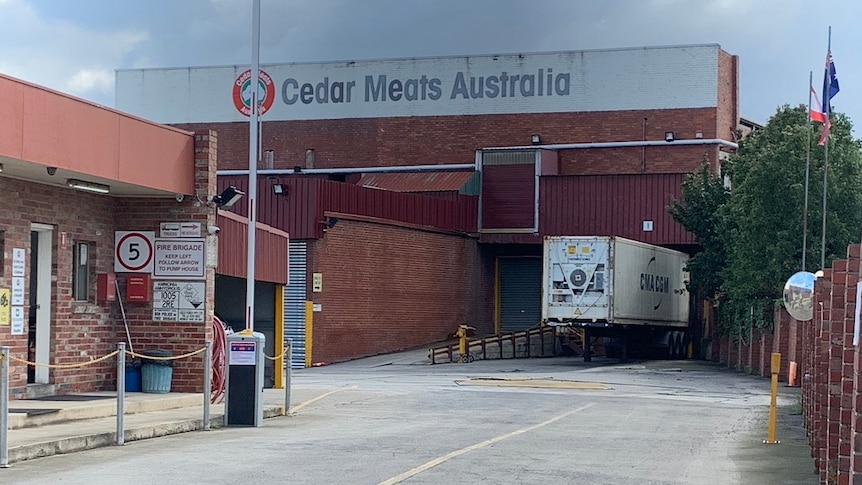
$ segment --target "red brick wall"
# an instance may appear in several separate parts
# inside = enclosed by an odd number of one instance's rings
[[[214,307],[215,281],[215,268],[206,269],[206,309],[203,323],[156,322],[152,320],[152,303],[125,303],[125,309],[130,328],[131,345],[137,353],[151,349],[169,350],[175,356],[195,351],[203,347],[206,341],[213,338],[212,323]],[[154,230],[158,234],[159,222],[199,220],[203,227],[216,224],[216,209],[187,200],[181,203],[172,199],[121,199],[116,202],[119,215],[116,230]],[[215,172],[217,152],[216,134],[210,131],[195,134],[196,189],[201,197],[217,193]],[[203,353],[196,356],[175,360],[172,375],[172,392],[203,392]],[[218,237],[210,236],[206,238],[208,247],[218,244]],[[126,276],[121,274],[118,279],[122,285],[126,280]],[[217,245],[209,249],[217,255]]]
[[[719,72],[718,95],[717,124],[717,137],[735,142],[735,132],[737,128],[739,117],[738,107],[739,91],[739,57],[719,50]]]
[[[459,323],[475,326],[480,334],[493,333],[493,263],[481,258],[477,242],[474,238],[431,232],[379,222],[341,218],[335,226],[328,229],[323,239],[309,242],[310,272],[323,273],[323,292],[309,294],[315,304],[321,304],[321,311],[314,313],[312,353],[312,361],[329,363],[423,346],[446,339],[456,332]]]
[[[23,248],[27,250],[27,264],[25,274],[25,335],[11,336],[11,326],[0,326],[0,343],[9,346],[13,358],[27,359],[27,321],[30,293],[30,223],[39,223],[53,226],[52,257],[53,261],[51,273],[57,279],[51,283],[51,302],[39,302],[51,305],[51,343],[50,364],[72,364],[84,362],[106,355],[116,348],[116,343],[121,339],[118,327],[112,324],[112,309],[110,305],[95,303],[95,294],[90,302],[80,302],[72,300],[72,257],[75,242],[89,242],[96,272],[113,271],[113,216],[112,200],[106,197],[80,192],[58,186],[49,186],[0,177],[0,187],[5,195],[4,202],[0,207],[0,229],[4,234],[2,273],[0,287],[12,288],[12,248]],[[113,359],[81,369],[49,371],[49,379],[62,391],[76,391],[98,389],[110,384],[113,378]],[[12,395],[19,397],[24,394],[27,380],[27,368],[13,360],[10,365],[10,386]],[[89,286],[95,292],[95,281]]]
[[[530,135],[539,133],[544,144],[655,140],[663,140],[666,131],[673,131],[678,139],[694,139],[698,131],[705,140],[719,136],[732,141],[727,127],[717,127],[718,110],[714,108],[681,109],[603,112],[445,116],[293,121],[264,121],[262,128],[262,148],[274,151],[275,168],[286,169],[305,165],[306,149],[315,149],[315,168],[448,164],[469,164],[475,162],[475,149],[499,146],[530,145]],[[607,150],[569,150],[561,154],[561,174],[598,173],[641,173],[644,159],[647,172],[686,172],[698,167],[704,152],[714,161],[718,150],[709,146],[673,147],[669,146]],[[175,125],[190,131],[213,129],[218,130],[220,142],[219,169],[248,169],[248,123],[197,123]]]
[[[30,223],[53,225],[51,303],[51,326],[49,363],[54,364],[77,364],[96,359],[115,351],[118,343],[127,340],[118,303],[99,303],[95,301],[95,275],[90,285],[91,301],[74,301],[72,294],[73,247],[76,242],[89,242],[94,273],[112,273],[114,265],[114,230],[157,230],[160,221],[197,219],[210,224],[214,222],[214,210],[205,206],[195,207],[191,201],[179,205],[173,197],[166,199],[121,199],[85,193],[59,186],[50,186],[0,177],[0,188],[6,195],[0,209],[0,230],[3,242],[0,287],[11,288],[12,248],[30,249]],[[210,324],[202,325],[168,323],[156,325],[152,323],[152,304],[125,304],[133,346],[136,351],[157,346],[179,352],[200,348],[211,333]],[[59,393],[115,389],[116,360],[109,359],[86,367],[49,370],[49,379]],[[202,391],[202,359],[196,356],[194,363],[180,362],[174,370],[173,391]],[[10,346],[13,358],[27,359],[27,335],[12,336],[10,326],[0,326],[0,344]],[[26,391],[27,368],[13,360],[10,369],[10,388],[13,396],[22,397]],[[206,164],[199,167],[201,181],[212,179],[210,194],[215,187],[215,151],[211,154],[205,141],[199,140],[205,149]],[[211,322],[214,273],[209,269],[206,322]],[[28,258],[25,280],[25,324],[30,295],[30,266]],[[119,278],[123,292],[125,276]]]

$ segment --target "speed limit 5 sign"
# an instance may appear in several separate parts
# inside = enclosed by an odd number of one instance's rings
[[[141,273],[152,273],[153,269],[153,261],[154,251],[153,247],[154,235],[154,231],[115,231],[115,257],[114,272]]]

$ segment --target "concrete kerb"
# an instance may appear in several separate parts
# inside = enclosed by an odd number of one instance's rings
[[[44,441],[9,447],[9,463],[17,462],[60,454],[78,452],[101,447],[114,446],[116,442],[116,432],[106,432],[102,431],[56,438],[49,438]],[[124,441],[128,442],[160,437],[194,431],[203,430],[205,426],[202,418],[190,418],[137,426],[131,426],[124,430]],[[282,406],[269,406],[264,408],[264,418],[282,416]],[[223,421],[223,413],[210,415],[210,427],[220,427]],[[110,416],[102,419],[111,420]]]
[[[21,411],[49,406],[58,409],[54,412],[43,414],[29,415],[23,412],[9,413],[9,426],[10,430],[88,419],[93,419],[116,416],[117,407],[116,400],[116,393],[109,393],[89,393],[93,395],[105,394],[106,399],[102,402],[70,402],[56,403],[34,400],[23,400],[15,401],[13,406]],[[182,394],[148,395],[140,394],[140,398],[132,398],[127,394],[125,408],[126,415],[200,406],[202,402],[201,394]]]

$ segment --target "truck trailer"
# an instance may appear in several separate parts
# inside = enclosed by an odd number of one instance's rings
[[[685,269],[689,257],[686,253],[615,236],[549,236],[544,239],[543,261],[542,324],[559,327],[558,333],[567,326],[583,328],[584,360],[589,361],[593,338],[604,337],[607,356],[626,359],[630,354],[659,352],[663,358],[680,358],[686,356],[689,313],[688,273]]]

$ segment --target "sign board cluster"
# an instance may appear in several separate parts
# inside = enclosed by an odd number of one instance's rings
[[[11,335],[25,335],[24,305],[25,299],[25,286],[26,252],[25,248],[12,248],[12,289],[0,288],[0,325],[5,326],[11,325],[10,331]]]
[[[155,231],[115,231],[115,272],[128,273],[142,273],[151,275],[153,282],[153,320],[175,322],[204,322],[206,304],[206,240],[202,235],[202,225],[198,222],[161,223],[159,237],[155,237]]]

